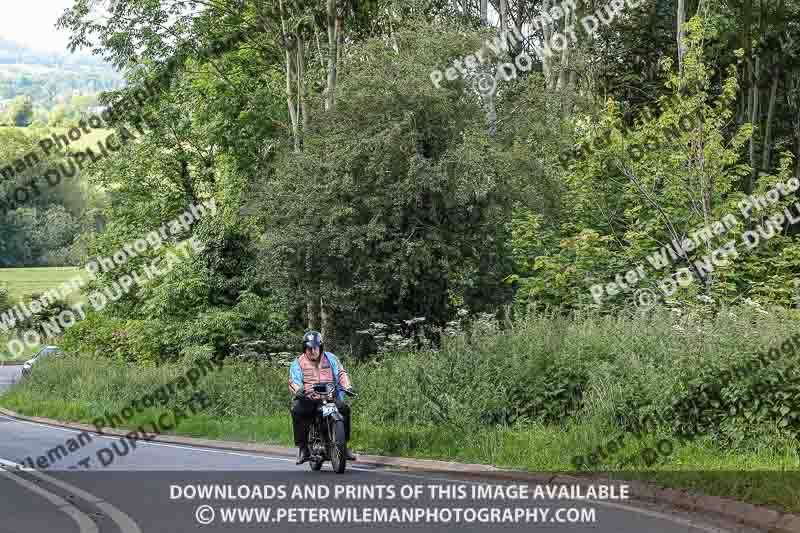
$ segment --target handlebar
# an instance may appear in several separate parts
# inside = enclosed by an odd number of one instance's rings
[[[321,386],[326,384],[314,384],[313,386],[315,390],[311,391],[321,396],[325,396],[329,394],[334,394],[339,388],[338,386],[329,392],[327,392],[327,387],[325,392],[321,392],[315,389]],[[302,388],[293,396],[297,399],[302,399],[307,397],[306,393],[304,388]],[[340,389],[347,395],[355,398],[359,395],[352,389]]]

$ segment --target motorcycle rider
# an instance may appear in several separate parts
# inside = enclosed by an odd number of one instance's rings
[[[309,423],[315,414],[321,398],[312,388],[315,383],[338,383],[335,399],[336,406],[344,419],[346,440],[349,441],[351,429],[351,407],[344,403],[344,390],[352,391],[352,385],[348,374],[341,363],[333,353],[324,351],[322,335],[316,331],[308,331],[303,338],[303,353],[293,361],[289,373],[289,390],[295,396],[291,408],[295,443],[299,448],[296,464],[301,464],[311,459],[307,440]],[[358,460],[347,447],[344,456],[349,460]]]

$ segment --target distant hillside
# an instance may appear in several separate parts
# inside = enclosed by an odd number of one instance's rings
[[[98,57],[79,54],[66,54],[39,52],[30,49],[13,41],[7,40],[0,37],[0,65],[15,64],[48,65],[77,65],[94,66],[106,68],[112,71],[111,67],[106,64]]]
[[[30,96],[37,107],[45,109],[51,109],[58,104],[68,103],[73,96],[94,96],[101,92],[119,88],[124,85],[123,77],[112,67],[96,57],[76,54],[37,52],[15,42],[0,37],[0,108],[18,96]]]

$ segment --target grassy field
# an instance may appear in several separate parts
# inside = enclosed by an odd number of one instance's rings
[[[12,268],[0,269],[0,286],[8,288],[12,300],[17,302],[34,292],[42,292],[59,287],[61,283],[83,273],[85,278],[85,271],[77,267],[37,267],[35,268]],[[8,333],[0,330],[0,360],[12,358],[7,348],[8,343],[13,336]],[[27,348],[17,359],[27,359],[41,347]],[[78,302],[80,295],[76,290],[66,299],[72,303]]]
[[[13,301],[19,301],[26,295],[36,292],[41,292],[58,287],[62,283],[81,273],[86,274],[83,269],[76,267],[38,267],[34,268],[10,268],[0,269],[0,286],[7,287]],[[74,301],[78,294],[74,292],[69,299]]]
[[[108,129],[94,129],[96,130],[91,130],[89,134],[82,134],[81,138],[76,141],[70,143],[69,148],[73,150],[84,150],[91,147],[96,147],[98,142],[105,139],[113,131]],[[31,128],[0,127],[0,130],[7,129],[17,129],[31,135],[40,130]],[[70,130],[67,128],[50,128],[51,134],[64,135]]]

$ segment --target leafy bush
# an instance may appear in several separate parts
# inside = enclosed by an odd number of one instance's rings
[[[38,305],[39,310],[33,313],[24,320],[17,322],[16,329],[20,332],[25,332],[30,330],[41,331],[42,325],[53,321],[57,321],[57,317],[64,311],[72,308],[65,299],[55,299],[51,301],[48,301],[47,305]],[[28,309],[32,309],[30,303],[39,300],[43,297],[41,293],[36,292],[26,295],[23,301]]]
[[[7,288],[8,287],[0,286],[0,312],[3,312],[9,309],[13,306],[13,302],[11,300],[9,292]]]
[[[129,346],[127,331],[127,321],[111,317],[106,314],[102,314],[90,311],[84,320],[77,323],[66,331],[61,344],[67,353],[82,354],[96,358],[126,360],[131,350]]]
[[[770,311],[766,315],[744,306],[714,316],[692,313],[682,315],[659,310],[649,315],[629,318],[601,316],[573,318],[536,314],[506,325],[504,330],[484,316],[472,325],[470,337],[453,329],[438,351],[392,352],[367,362],[352,361],[346,354],[342,359],[361,395],[355,403],[358,419],[381,425],[448,426],[464,431],[495,425],[526,427],[543,424],[578,424],[615,430],[635,430],[648,414],[668,422],[665,431],[709,435],[733,447],[746,445],[747,438],[764,431],[789,437],[797,432],[797,407],[800,390],[797,356],[783,358],[751,373],[725,373],[733,366],[745,366],[755,352],[779,344],[794,333],[795,316],[788,312]],[[285,413],[289,403],[286,361],[247,363],[229,359],[226,368],[206,380],[205,388],[214,401],[214,416],[242,416]],[[110,358],[159,362],[165,359],[148,359],[147,355],[162,349],[159,343],[144,343],[158,325],[91,317],[69,330],[68,337]],[[191,336],[177,328],[156,338],[173,336],[186,344],[169,348],[182,358],[177,367],[218,351],[211,343],[189,342]],[[67,385],[54,375],[52,386],[59,390]],[[169,363],[158,372],[177,366]]]
[[[180,359],[184,350],[190,347],[208,347],[216,353],[230,354],[232,345],[243,340],[263,339],[266,346],[273,351],[280,351],[291,345],[292,340],[297,338],[285,328],[285,316],[275,311],[271,300],[246,293],[238,305],[232,308],[208,307],[189,318],[162,318],[147,320],[114,318],[108,313],[89,313],[86,320],[67,330],[65,342],[72,350],[147,364],[156,364]]]
[[[751,433],[753,428],[765,424],[774,424],[795,437],[800,435],[800,347],[790,341],[790,349],[780,353],[781,357],[773,361],[765,360],[747,351],[739,352],[726,360],[708,361],[674,396],[673,412],[676,429],[687,434],[700,434],[711,433],[725,439],[732,445],[741,444],[747,434]],[[735,425],[735,432],[723,431],[728,423]]]

